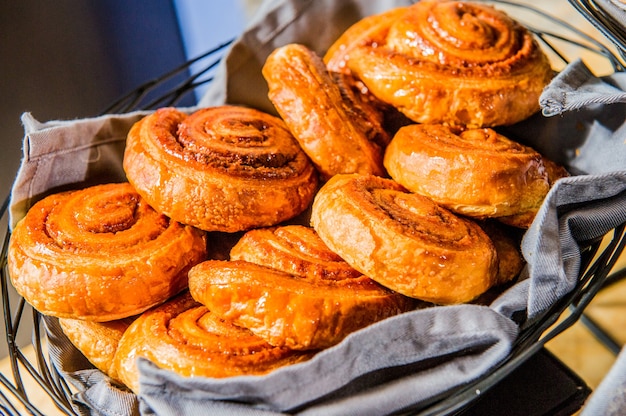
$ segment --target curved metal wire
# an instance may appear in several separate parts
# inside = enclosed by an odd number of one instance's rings
[[[600,242],[591,242],[582,248],[583,260],[580,282],[573,292],[549,309],[543,316],[522,328],[520,335],[509,358],[488,375],[443,397],[434,398],[427,408],[416,411],[423,415],[456,414],[476,399],[476,391],[484,391],[518,367],[551,340],[579,320],[588,322],[583,311],[599,290],[611,282],[623,278],[625,273],[607,276],[626,245],[625,224],[614,230],[613,241],[599,253]],[[43,414],[34,406],[25,387],[24,376],[32,377],[53,402],[60,411],[68,415],[78,415],[72,404],[72,388],[50,363],[45,350],[46,335],[41,326],[41,315],[28,306],[23,299],[11,292],[7,266],[7,250],[10,233],[7,225],[4,230],[0,255],[0,287],[2,297],[6,338],[12,370],[12,380],[6,375],[0,373],[0,414],[19,415],[21,407],[34,416]],[[145,83],[108,106],[102,113],[123,113],[138,110],[151,110],[158,107],[174,105],[199,86],[212,81],[214,71],[232,40],[210,50],[158,78]],[[543,44],[566,64],[570,59],[560,50],[559,42],[565,42],[578,48],[598,55],[606,59],[615,71],[624,71],[624,56],[617,56],[602,43],[592,38],[566,22],[531,6],[504,0],[491,0],[487,2],[521,8],[537,15],[557,26],[571,32],[572,36],[565,36],[552,30],[542,30],[531,24],[526,25]],[[33,326],[32,343],[36,356],[34,365],[24,354],[16,338],[21,324],[29,309],[32,313]],[[611,26],[605,26],[607,16],[600,17],[595,9],[592,13],[587,7],[591,0],[568,0],[600,29],[601,33],[611,32]],[[6,221],[9,201],[8,196],[0,207],[0,218]],[[608,39],[620,45],[622,33],[608,33]],[[570,314],[558,324],[554,326],[567,310]],[[180,73],[189,74],[182,82],[173,80],[180,79]]]

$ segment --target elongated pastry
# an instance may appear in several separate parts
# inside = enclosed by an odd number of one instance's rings
[[[190,291],[192,296],[217,314],[247,328],[273,345],[299,350],[322,349],[337,344],[351,333],[373,323],[415,307],[415,302],[378,284],[355,270],[327,248],[312,228],[301,226],[287,226],[271,229],[250,230],[231,251],[231,261],[208,261],[198,265],[190,271]]]
[[[363,19],[347,30],[329,49],[324,58],[330,69],[346,69],[362,81],[376,97],[392,105],[416,122],[485,127],[513,124],[526,118],[539,110],[539,95],[554,75],[549,61],[530,32],[513,19],[489,5],[462,1],[422,0],[409,7],[395,9]]]
[[[173,108],[160,109],[135,124],[129,133],[123,163],[128,179],[142,196],[159,211],[180,222],[208,231],[234,232],[257,227],[273,225],[296,216],[309,206],[317,188],[318,173],[280,118],[249,108],[234,106],[220,106],[198,110],[189,116]]]
[[[268,56],[262,70],[269,87],[268,96],[281,116],[304,150],[314,163],[325,179],[337,173],[356,173],[384,175],[382,160],[384,148],[391,138],[383,127],[384,115],[366,93],[355,93],[353,80],[347,75],[338,73],[334,75],[328,72],[321,58],[305,46],[298,44],[289,44],[276,49]]]
[[[409,190],[426,196],[453,211],[467,216],[479,218],[502,217],[531,213],[530,221],[550,189],[552,183],[544,157],[532,148],[522,145],[488,128],[459,131],[443,125],[416,125],[404,126],[397,132],[385,153],[385,165],[391,177]]]
[[[323,186],[317,194],[312,207],[311,223],[320,237],[330,249],[339,255],[354,268],[383,285],[404,295],[439,304],[450,304],[466,302],[474,299],[496,283],[497,255],[492,241],[475,222],[455,215],[426,197],[409,192],[391,179],[362,175],[336,175]]]
[[[8,251],[8,266],[12,282],[19,294],[41,313],[59,317],[103,321],[110,321],[135,315],[164,301],[187,287],[187,272],[190,267],[206,258],[206,244],[204,232],[175,222],[151,208],[128,183],[99,185],[52,195],[36,203],[16,226],[10,240]]]
[[[76,348],[97,368],[114,380],[121,383],[115,369],[114,362],[114,358],[117,351],[120,339],[130,324],[134,321],[135,317],[130,317],[122,319],[106,322],[95,322],[78,319],[60,318],[59,323],[64,333]]]
[[[310,359],[316,352],[298,352],[279,347],[273,347],[247,330],[222,319],[194,300],[187,291],[160,306],[145,312],[132,323],[121,338],[114,361],[114,367],[121,381],[135,393],[140,394],[139,377],[136,361],[140,357],[151,361],[160,368],[172,371],[186,377],[200,376],[204,377],[221,378],[243,375],[259,375],[268,373],[278,368]]]

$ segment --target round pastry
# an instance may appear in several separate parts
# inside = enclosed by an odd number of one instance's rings
[[[531,148],[522,145],[488,128],[458,131],[443,125],[415,125],[400,128],[385,151],[385,165],[391,177],[409,190],[427,196],[452,211],[475,218],[502,217],[534,211],[540,206],[551,185],[543,156]]]
[[[315,352],[298,352],[279,347],[273,347],[244,328],[238,327],[220,318],[194,300],[186,291],[160,306],[145,312],[132,323],[120,340],[114,362],[114,367],[121,381],[134,392],[139,394],[139,374],[135,362],[140,357],[151,361],[160,368],[165,369],[186,377],[200,377],[223,378],[242,375],[259,375],[268,373],[280,367],[304,361],[312,357]]]
[[[114,380],[120,382],[113,364],[115,355],[122,335],[133,321],[135,317],[124,318],[124,319],[105,322],[96,322],[77,319],[65,318],[60,318],[59,323],[64,333],[76,348],[97,368]]]
[[[8,266],[12,282],[19,294],[36,309],[46,315],[96,321],[109,321],[135,315],[164,301],[187,287],[187,272],[190,267],[206,258],[206,242],[204,232],[178,223],[155,211],[135,191],[129,183],[95,185],[88,188],[51,195],[36,203],[14,229],[8,248]]]
[[[484,127],[513,124],[526,118],[539,110],[539,95],[554,75],[549,61],[530,32],[503,12],[485,4],[457,1],[422,0],[409,7],[396,9],[364,19],[347,30],[329,49],[324,58],[330,68],[345,67],[364,83],[375,96],[397,108],[415,122]]]
[[[354,84],[347,75],[339,74],[333,75],[328,72],[321,58],[305,46],[298,44],[288,44],[274,50],[267,58],[262,71],[269,87],[268,95],[272,103],[325,180],[337,173],[355,173],[384,175],[382,160],[383,151],[390,138],[382,126],[384,120],[382,112],[367,98],[367,94],[355,93]]]
[[[351,333],[373,323],[413,308],[415,304],[407,298],[383,287],[365,276],[341,278],[342,270],[335,274],[333,268],[329,268],[329,276],[320,276],[317,270],[307,270],[309,259],[299,260],[302,268],[301,274],[292,274],[270,267],[242,260],[220,261],[211,260],[199,264],[190,271],[190,292],[195,299],[204,304],[214,313],[252,331],[272,345],[298,350],[324,349],[338,343]],[[288,265],[287,269],[294,269],[297,265]],[[315,264],[311,269],[321,267]]]
[[[357,270],[387,287],[404,295],[438,304],[452,304],[470,301],[486,291],[496,282],[497,256],[493,243],[475,222],[455,215],[426,197],[411,193],[391,179],[362,175],[336,175],[321,188],[313,203],[311,221],[313,227],[326,245]]]
[[[135,124],[129,133],[124,156],[123,166],[129,180],[141,195],[156,209],[175,220],[208,231],[234,232],[257,227],[273,225],[298,215],[310,205],[318,184],[317,172],[280,118],[249,108],[233,106],[218,106],[199,110],[189,116],[173,108],[160,109]]]

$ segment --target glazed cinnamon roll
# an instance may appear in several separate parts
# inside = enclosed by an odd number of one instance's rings
[[[385,165],[391,177],[409,190],[426,196],[455,212],[475,218],[504,217],[537,211],[551,186],[545,158],[532,148],[522,145],[488,128],[459,131],[443,125],[416,125],[402,127],[386,149]]]
[[[549,61],[530,32],[509,16],[488,5],[460,1],[422,0],[409,7],[396,9],[364,19],[347,30],[329,49],[324,58],[330,68],[345,67],[365,84],[374,95],[397,108],[415,122],[484,127],[513,124],[526,118],[539,110],[539,95],[554,75]]]
[[[366,93],[355,92],[355,81],[345,74],[329,74],[321,58],[305,46],[298,44],[288,44],[273,51],[268,57],[262,70],[269,87],[268,95],[272,103],[325,180],[337,173],[356,173],[384,175],[382,160],[383,151],[390,138],[383,125],[385,116]]]
[[[110,321],[135,315],[164,301],[187,287],[187,272],[190,267],[206,259],[206,244],[204,232],[175,222],[151,208],[128,183],[96,185],[77,191],[70,191],[49,196],[35,204],[15,227],[8,248],[8,266],[12,282],[19,294],[41,313],[59,317],[103,321]]]
[[[426,197],[411,193],[392,180],[373,176],[359,175],[336,175],[321,188],[313,202],[311,224],[325,244],[353,267],[382,285],[407,296],[438,304],[451,304],[471,301],[496,283],[497,257],[494,245],[489,238],[475,222],[455,215]]]
[[[215,313],[249,329],[272,345],[282,346],[297,350],[322,349],[337,344],[349,334],[368,325],[415,307],[415,303],[406,297],[385,288],[355,270],[328,249],[312,228],[301,226],[286,226],[273,229],[263,229],[248,231],[231,251],[231,261],[207,261],[190,270],[190,292],[194,298],[204,304]]]
[[[121,381],[135,393],[139,394],[139,374],[135,362],[140,357],[151,361],[160,368],[172,371],[184,377],[201,377],[222,378],[243,375],[258,375],[268,373],[280,367],[304,361],[312,357],[315,352],[297,352],[284,348],[272,346],[246,329],[234,325],[218,317],[185,292],[160,306],[145,312],[132,323],[120,340],[114,362],[114,367]]]
[[[208,231],[234,232],[257,227],[273,225],[296,216],[309,206],[317,188],[317,172],[280,118],[249,108],[233,106],[221,106],[198,110],[189,116],[173,108],[160,109],[135,124],[129,133],[123,163],[124,169],[130,182],[145,199],[158,210],[175,220]]]

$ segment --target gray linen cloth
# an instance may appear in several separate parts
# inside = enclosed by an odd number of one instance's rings
[[[596,79],[579,60],[568,66],[546,90],[542,100],[545,115],[539,114],[506,130],[511,137],[527,143],[580,175],[557,181],[523,240],[523,253],[528,263],[519,282],[488,306],[472,304],[422,309],[390,318],[357,332],[307,362],[284,368],[265,376],[245,376],[226,379],[184,378],[160,369],[144,359],[139,361],[141,389],[139,398],[112,384],[101,372],[94,370],[64,336],[55,318],[47,318],[51,360],[76,388],[75,407],[82,414],[104,415],[267,414],[380,415],[424,408],[454,389],[489,373],[508,356],[519,332],[520,319],[528,325],[576,285],[580,264],[579,242],[599,238],[626,220],[626,140],[625,104],[620,100],[604,101],[607,88],[618,95],[624,93],[624,73]],[[397,1],[271,0],[264,2],[256,19],[231,48],[200,107],[224,103],[250,105],[273,113],[260,72],[264,58],[276,47],[289,42],[303,42],[320,53],[350,24],[363,16],[408,2]],[[25,113],[24,157],[12,191],[11,224],[15,223],[37,199],[57,190],[89,184],[125,180],[121,164],[125,136],[131,125],[146,113],[138,113],[42,123]],[[586,86],[583,104],[578,102],[576,91],[582,84]]]

